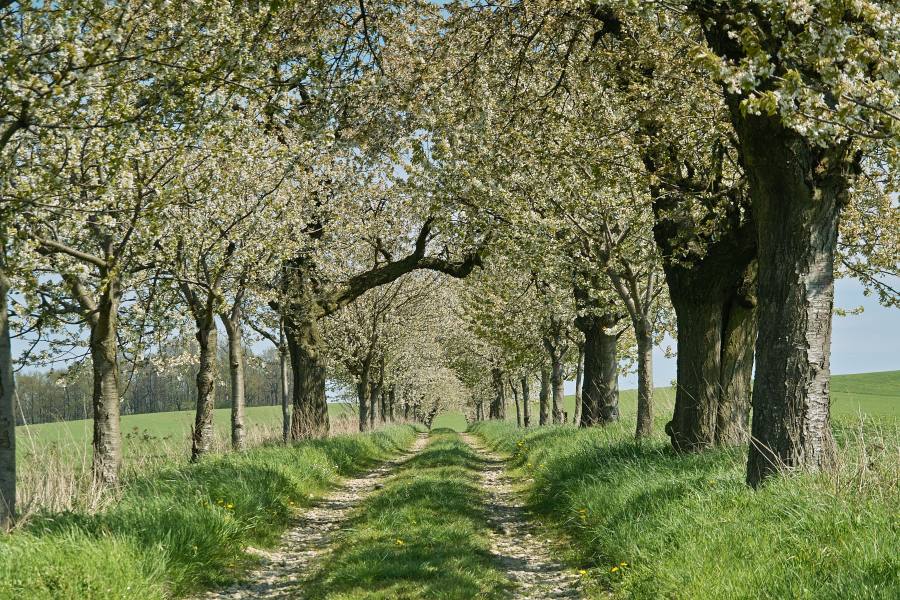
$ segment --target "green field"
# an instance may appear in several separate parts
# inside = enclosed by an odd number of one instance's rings
[[[832,415],[838,419],[859,416],[900,418],[900,370],[858,374],[838,375],[832,376]],[[657,418],[668,416],[674,408],[674,390],[670,387],[659,387],[654,390],[654,407]],[[433,427],[445,427],[460,431],[466,430],[466,423],[463,414],[458,412],[447,412],[437,415]],[[637,392],[633,389],[620,391],[620,409],[623,417],[633,417],[636,413]],[[572,419],[574,412],[574,396],[567,396],[565,406],[569,419]],[[510,398],[507,410],[507,420],[515,420],[515,408]],[[538,404],[533,401],[531,405],[532,422],[537,425],[538,413]]]
[[[853,417],[861,415],[877,417],[900,417],[900,371],[833,376],[832,381],[832,412],[835,417]],[[122,433],[177,441],[187,441],[194,418],[194,411],[182,411],[122,416]],[[17,433],[19,447],[27,448],[32,442],[56,442],[61,445],[72,442],[89,443],[92,425],[90,419],[19,427]],[[265,406],[247,408],[247,425],[251,428],[258,426],[277,426],[281,418],[280,406]],[[655,389],[655,409],[658,417],[666,416],[671,412],[674,402],[674,391],[670,386]],[[432,425],[436,428],[443,427],[461,431],[466,429],[466,422],[461,412],[448,411],[438,415]],[[621,391],[620,405],[623,417],[633,416],[636,410],[636,389]],[[229,409],[216,409],[214,418],[218,432],[225,434],[229,426]],[[352,408],[345,404],[329,404],[329,413],[334,418],[352,414]],[[566,411],[571,419],[574,409],[574,397],[569,395],[566,399]],[[515,420],[515,409],[510,398],[506,417]],[[538,415],[538,403],[532,402],[532,420],[536,424]],[[124,452],[128,453],[130,437],[126,437]]]
[[[176,411],[122,416],[121,426],[124,437],[124,451],[126,455],[141,442],[160,440],[188,444],[195,415],[194,411]],[[26,451],[35,445],[44,445],[55,442],[60,447],[81,445],[89,447],[92,436],[92,420],[73,421],[22,426],[17,427],[17,447]],[[260,407],[247,407],[246,412],[246,425],[249,430],[261,427],[271,428],[279,426],[282,418],[280,406],[264,406]],[[230,408],[214,410],[214,421],[217,433],[224,435],[230,430]],[[352,408],[346,404],[329,404],[329,415],[333,418],[352,415]]]

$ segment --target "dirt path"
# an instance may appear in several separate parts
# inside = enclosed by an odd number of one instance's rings
[[[520,585],[512,597],[521,600],[540,600],[554,598],[582,598],[578,574],[552,558],[554,551],[549,541],[533,534],[535,527],[529,523],[522,504],[505,473],[504,462],[499,456],[485,448],[476,437],[462,433],[463,438],[485,461],[486,467],[482,474],[484,487],[488,497],[488,513],[492,529],[492,551],[510,579]]]
[[[427,435],[420,435],[407,453],[358,478],[350,479],[312,506],[283,537],[277,550],[247,550],[260,557],[262,565],[247,575],[246,580],[223,590],[211,591],[199,597],[208,600],[238,600],[261,599],[270,600],[296,598],[301,592],[296,588],[311,571],[317,558],[328,550],[334,532],[339,529],[352,510],[398,467],[409,460],[423,448],[427,441]]]

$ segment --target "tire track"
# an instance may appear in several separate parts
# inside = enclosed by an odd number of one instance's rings
[[[258,556],[262,563],[242,581],[222,590],[210,591],[196,598],[207,600],[246,600],[250,599],[283,600],[299,597],[303,580],[311,571],[316,560],[328,551],[334,532],[340,529],[352,510],[356,507],[399,467],[420,452],[428,440],[427,434],[420,434],[409,451],[360,477],[347,480],[340,486],[310,507],[284,535],[278,548],[274,550],[247,549],[248,553]]]
[[[554,551],[549,541],[533,535],[534,525],[529,523],[526,513],[518,496],[513,490],[511,481],[505,472],[505,463],[503,459],[483,446],[478,439],[469,434],[462,434],[463,439],[485,462],[485,469],[482,473],[483,484],[488,500],[488,517],[493,529],[491,544],[496,560],[505,570],[509,578],[519,585],[512,597],[518,600],[539,600],[555,598],[583,598],[579,578],[572,570],[553,558]]]

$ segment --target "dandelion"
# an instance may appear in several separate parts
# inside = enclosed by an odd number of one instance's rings
[[[225,507],[227,508],[225,509],[231,510],[234,508],[234,504],[232,503],[228,503]]]
[[[581,569],[578,572],[580,576],[586,576],[587,574],[587,570]]]
[[[628,563],[626,562],[621,562],[620,565],[622,567],[627,567],[628,565]]]
[[[405,542],[401,539],[398,538],[396,541],[396,545],[401,546],[405,545]]]
[[[619,571],[619,567],[617,566],[613,566],[610,571],[611,573],[615,573],[615,572]]]

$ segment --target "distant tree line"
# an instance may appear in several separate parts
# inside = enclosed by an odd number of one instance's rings
[[[90,358],[84,362],[65,369],[21,373],[17,376],[15,417],[17,425],[88,419],[92,416],[91,400],[93,389]],[[121,380],[121,415],[189,410],[193,409],[196,395],[196,365],[191,362],[158,369],[149,361],[124,371]],[[245,370],[246,402],[248,406],[277,405],[281,402],[278,385],[278,354],[272,350],[256,356],[247,348]],[[216,408],[229,408],[231,404],[228,392],[228,365],[226,348],[219,348],[218,372],[215,380],[216,392]]]

